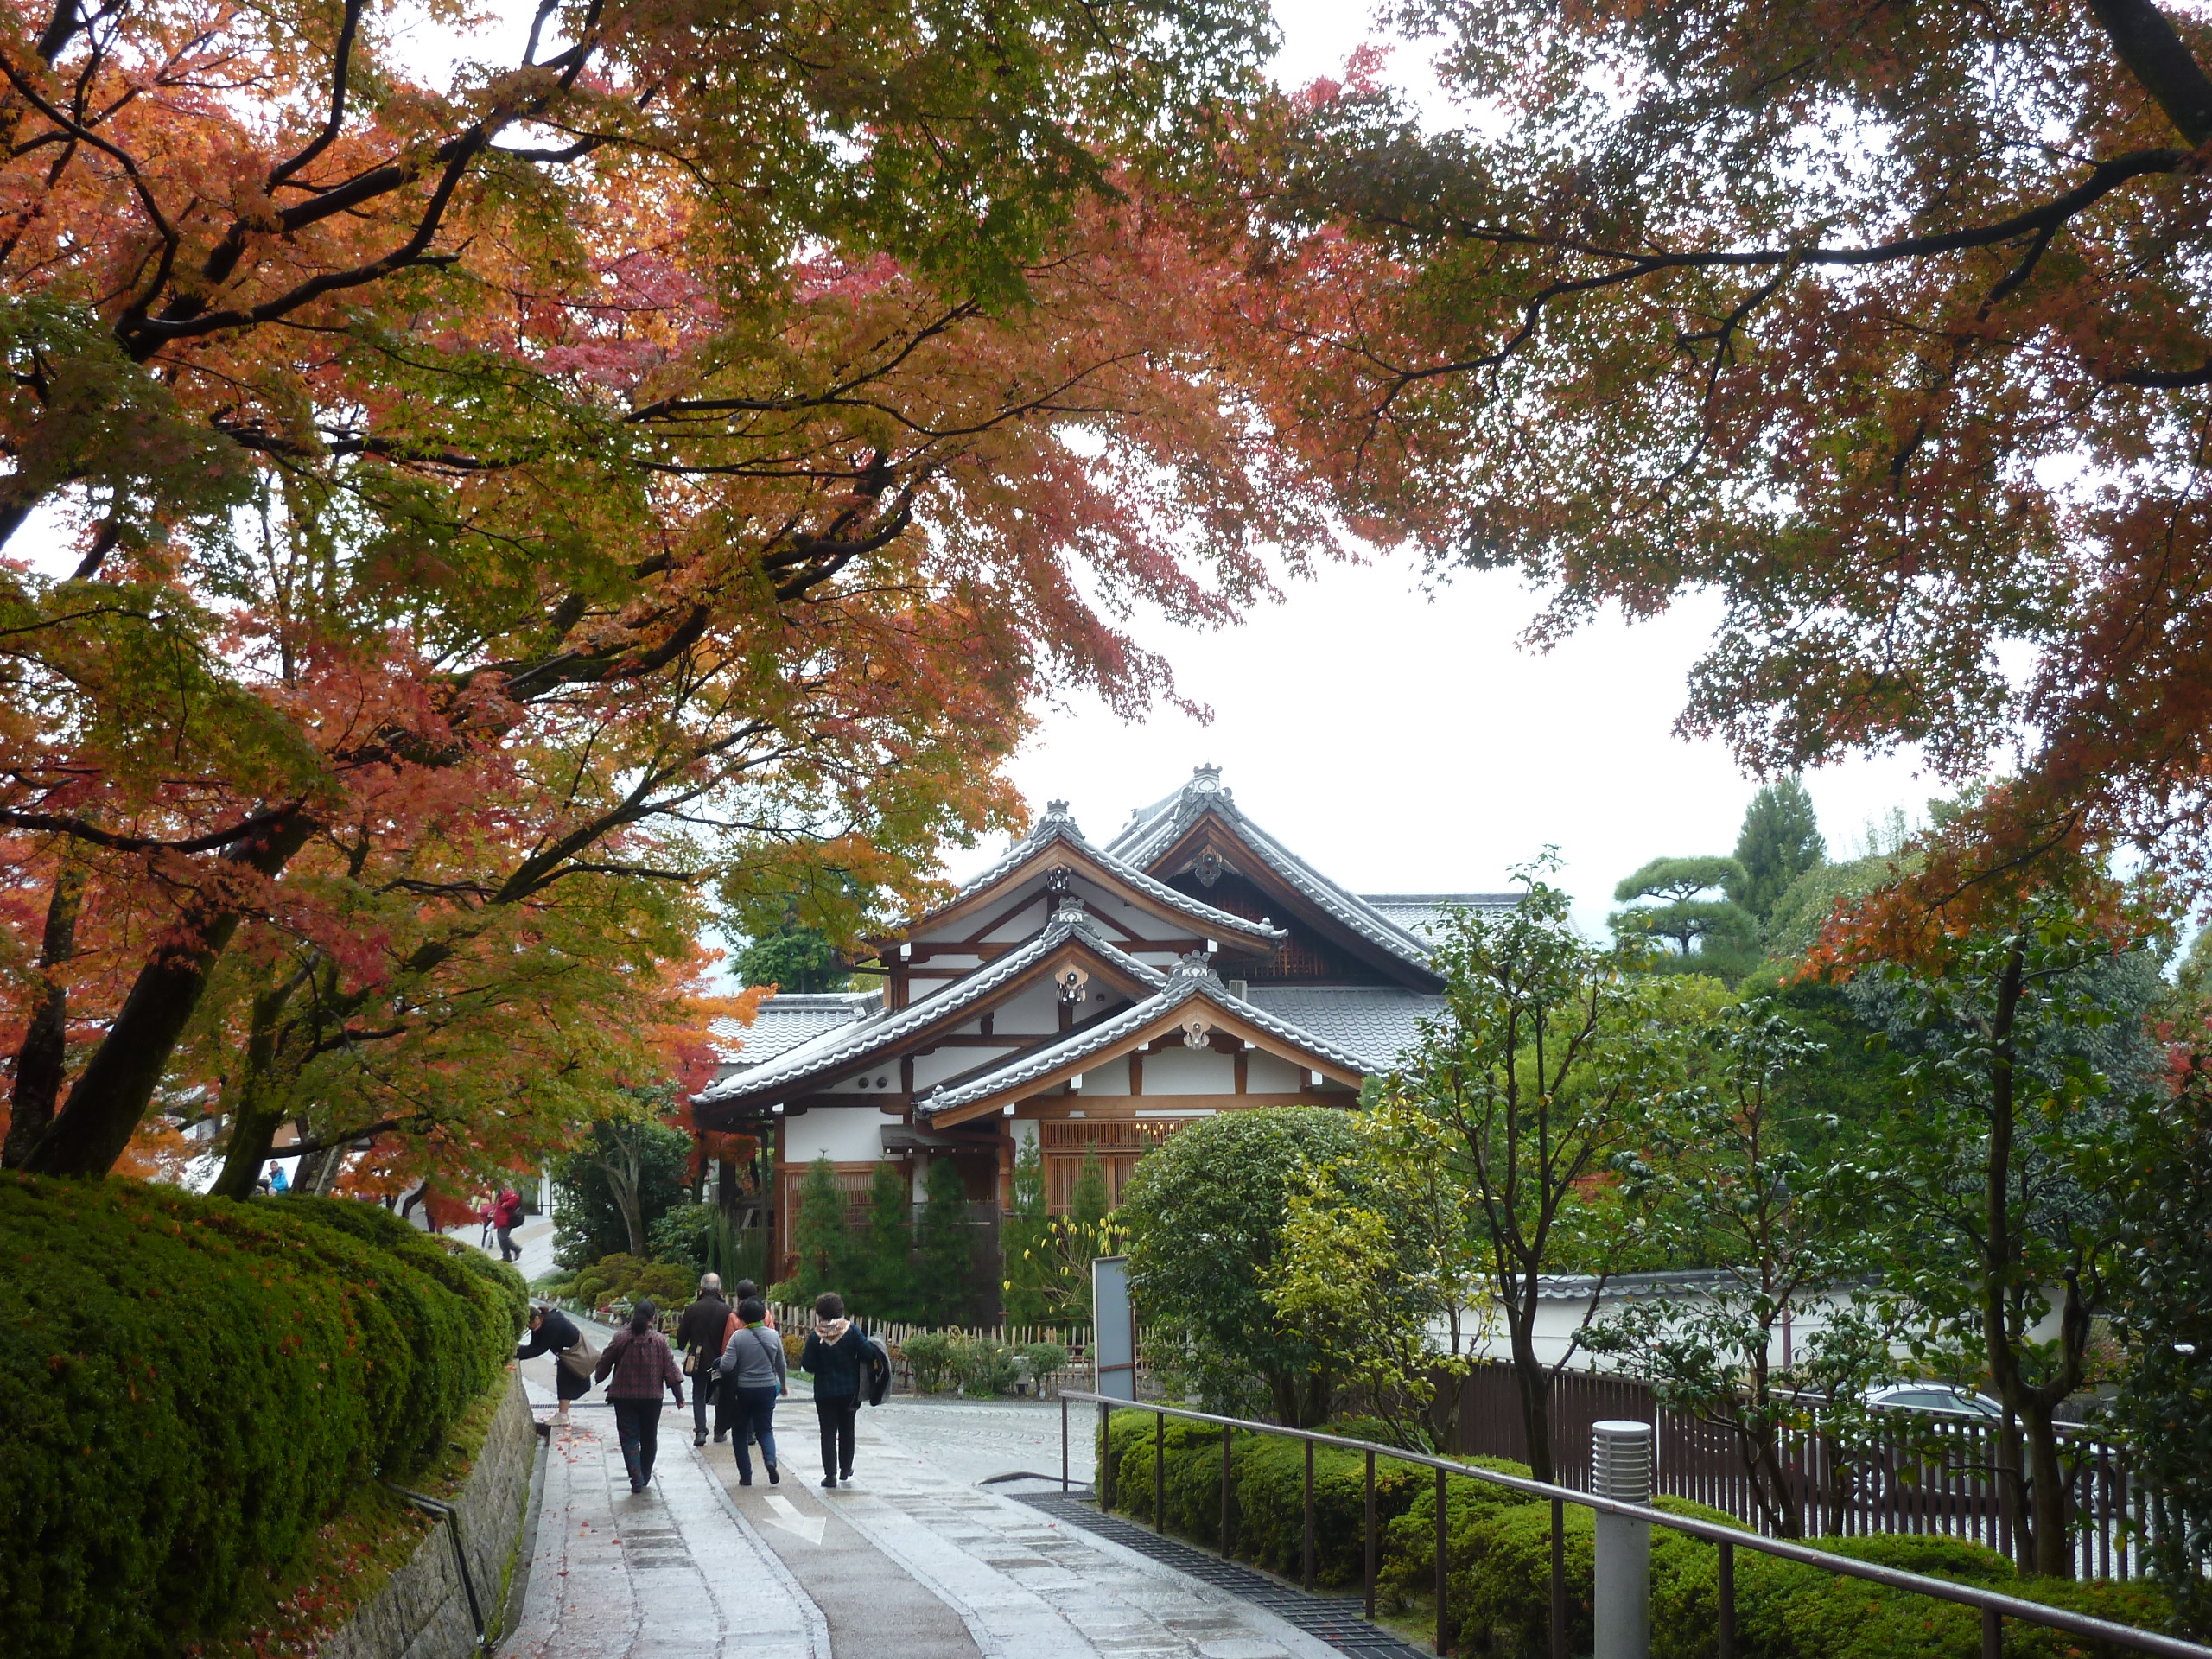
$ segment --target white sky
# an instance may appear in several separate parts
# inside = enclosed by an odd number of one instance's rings
[[[1170,711],[1127,725],[1090,702],[1044,713],[1040,732],[1016,759],[1012,774],[1035,807],[1065,796],[1087,836],[1107,839],[1135,806],[1165,796],[1199,763],[1219,764],[1240,805],[1321,869],[1357,891],[1495,890],[1506,886],[1506,870],[1550,843],[1560,847],[1581,926],[1601,933],[1613,883],[1655,855],[1731,851],[1753,789],[1719,743],[1681,741],[1669,729],[1686,697],[1685,674],[1707,643],[1719,606],[1695,601],[1640,627],[1606,619],[1544,656],[1515,643],[1541,603],[1510,574],[1461,575],[1428,599],[1410,559],[1381,559],[1364,567],[1328,569],[1231,630],[1211,635],[1154,626],[1140,637],[1173,663],[1182,690],[1216,715],[1207,727]],[[1916,821],[1935,786],[1901,756],[1829,767],[1807,779],[1834,856],[1856,851],[1871,822],[1900,805]],[[1286,41],[1275,73],[1286,86],[1340,73],[1346,55],[1371,33],[1363,6],[1275,0]],[[1416,47],[1395,49],[1389,77],[1412,89],[1432,123],[1452,118]]]

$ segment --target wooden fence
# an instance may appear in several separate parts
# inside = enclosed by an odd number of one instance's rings
[[[904,1344],[912,1336],[928,1332],[972,1340],[990,1338],[1010,1347],[1037,1343],[1053,1343],[1068,1352],[1068,1363],[1059,1370],[1038,1376],[1035,1382],[1039,1397],[1053,1397],[1061,1387],[1089,1389],[1092,1382],[1089,1326],[1008,1325],[961,1327],[863,1320],[869,1335],[883,1338],[893,1358],[893,1389],[906,1391],[912,1388],[912,1370],[900,1356]],[[811,1308],[779,1303],[771,1310],[778,1329],[804,1332],[811,1326]]]
[[[2001,1497],[1997,1474],[1999,1426],[1992,1421],[1894,1409],[1876,1412],[1874,1427],[1844,1448],[1818,1428],[1784,1436],[1782,1459],[1808,1535],[1893,1533],[1948,1535],[1988,1547],[2017,1560],[2012,1507]],[[1727,1429],[1659,1404],[1651,1383],[1620,1376],[1567,1372],[1557,1376],[1551,1394],[1551,1432],[1559,1484],[1590,1489],[1592,1426],[1606,1418],[1642,1421],[1656,1425],[1655,1491],[1719,1509],[1768,1533],[1738,1438]],[[2166,1523],[2162,1504],[2131,1472],[2121,1448],[2086,1428],[2061,1432],[2075,1567],[2079,1575],[2128,1579],[2144,1572],[2145,1546]],[[1518,1382],[1510,1365],[1481,1365],[1463,1382],[1456,1432],[1457,1452],[1526,1461],[1528,1448]]]

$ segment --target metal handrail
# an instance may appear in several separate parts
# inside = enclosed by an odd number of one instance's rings
[[[1980,1609],[1983,1615],[1985,1656],[1997,1659],[1999,1620],[2012,1618],[2174,1659],[2212,1659],[2212,1647],[1992,1591],[1832,1554],[1799,1543],[1459,1462],[1351,1438],[1083,1391],[1062,1390],[1062,1401],[1097,1404],[1103,1421],[1116,1409],[1141,1411],[1162,1421],[1168,1416],[1257,1433],[1279,1435],[1433,1469],[1439,1474],[1439,1532],[1443,1533],[1442,1481],[1452,1477],[1471,1478],[1554,1503],[1554,1654],[1564,1652],[1558,1598],[1560,1505],[1569,1503],[1695,1536],[1724,1546],[1724,1559],[1732,1567],[1732,1548],[1738,1546],[1856,1579]],[[1733,1605],[1723,1605],[1723,1630],[1732,1636]],[[1068,1417],[1062,1411],[1064,1475],[1067,1465]],[[1437,1576],[1441,1585],[1445,1571],[1440,1537]],[[1154,1526],[1164,1531],[1164,1517],[1155,1507]],[[1732,1588],[1732,1572],[1723,1572],[1724,1587]],[[1306,1526],[1313,1525],[1310,1488]],[[1439,1595],[1440,1627],[1446,1615]]]

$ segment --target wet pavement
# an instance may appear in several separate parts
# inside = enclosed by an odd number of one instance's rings
[[[647,1493],[631,1496],[607,1408],[579,1403],[569,1428],[554,1430],[537,1545],[519,1626],[501,1659],[721,1659],[721,1656],[868,1659],[1336,1659],[1338,1651],[1249,1601],[1008,1497],[1008,1492],[1058,1491],[1060,1418],[1056,1404],[896,1399],[861,1414],[853,1483],[823,1491],[813,1412],[802,1380],[777,1412],[783,1481],[771,1487],[756,1461],[753,1485],[741,1486],[728,1446],[691,1446],[690,1410],[664,1409],[658,1465]],[[550,1417],[550,1372],[537,1360],[523,1366],[541,1418]],[[1071,1474],[1088,1479],[1088,1424],[1079,1412],[1072,1422]],[[1026,1471],[1048,1480],[998,1479]]]

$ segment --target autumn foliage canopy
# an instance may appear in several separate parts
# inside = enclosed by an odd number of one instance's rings
[[[437,1158],[485,1169],[550,1145],[619,1087],[699,1074],[696,938],[707,908],[798,915],[840,936],[926,887],[942,849],[1019,819],[1000,772],[1040,690],[1081,686],[1131,709],[1173,689],[1116,620],[1136,602],[1202,624],[1226,620],[1268,586],[1268,547],[1294,564],[1331,546],[1328,480],[1282,433],[1295,380],[1295,264],[1255,250],[1212,158],[1262,103],[1265,11],[1248,0],[834,0],[800,9],[606,0],[511,7],[9,3],[0,6],[0,1041],[14,1058],[8,1161],[48,1173],[99,1173],[145,1152],[149,1116],[231,1120],[229,1191],[245,1191],[283,1124],[313,1147],[385,1135],[390,1170]]]

